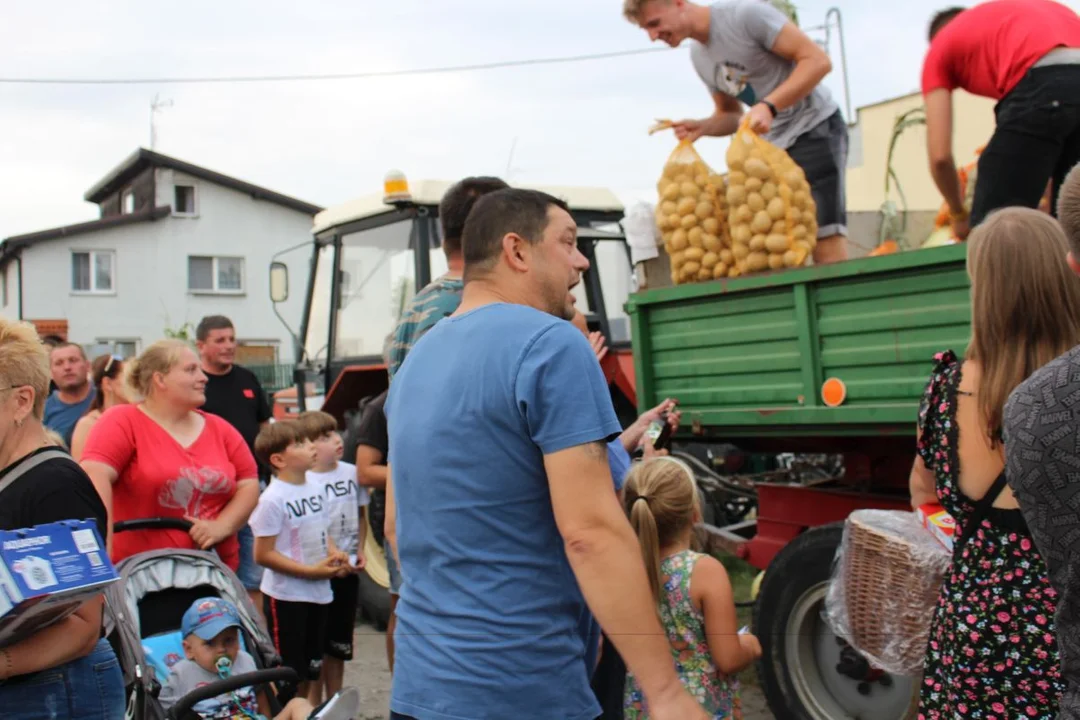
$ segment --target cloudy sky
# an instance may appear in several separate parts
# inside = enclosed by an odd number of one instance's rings
[[[669,135],[646,136],[654,118],[706,115],[711,100],[691,69],[686,47],[674,51],[583,63],[394,78],[259,84],[81,86],[0,84],[0,237],[96,218],[96,207],[81,201],[84,192],[137,147],[149,145],[149,106],[156,93],[174,103],[159,114],[157,150],[325,206],[379,190],[386,170],[399,167],[413,178],[453,179],[475,173],[499,174],[519,182],[608,186],[628,200],[647,193],[674,142]],[[106,78],[306,74],[394,70],[607,52],[649,47],[646,34],[621,19],[621,0],[323,0],[311,3],[277,0],[189,0],[179,3],[104,0],[94,3],[6,3],[0,28],[0,77],[73,77]],[[856,107],[917,89],[927,19],[944,0],[906,0],[902,5],[866,0],[800,1],[798,7],[803,28],[822,25],[832,4],[842,9],[852,103]],[[835,70],[825,83],[843,103],[838,37],[830,43]],[[705,140],[699,149],[719,164],[726,141]]]

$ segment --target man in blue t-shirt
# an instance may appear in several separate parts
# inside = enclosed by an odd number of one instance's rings
[[[589,686],[585,643],[578,625],[586,609],[593,612],[644,689],[654,720],[706,720],[706,715],[679,682],[651,595],[637,541],[613,489],[605,444],[620,434],[605,380],[588,341],[567,321],[574,316],[572,289],[589,264],[577,248],[575,223],[561,200],[533,191],[506,188],[479,199],[470,214],[464,234],[465,285],[460,308],[417,341],[392,382],[386,405],[390,452],[386,532],[398,556],[405,581],[397,609],[396,654],[391,706],[393,719],[439,720],[529,718],[533,720],[594,720],[601,712]]]
[[[58,433],[69,447],[75,424],[86,413],[94,399],[96,393],[89,376],[90,365],[82,347],[75,343],[64,342],[55,346],[49,354],[51,377],[57,388],[46,399],[43,421],[44,425]]]

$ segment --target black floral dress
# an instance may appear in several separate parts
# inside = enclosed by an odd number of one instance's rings
[[[920,698],[919,720],[1055,718],[1064,684],[1061,680],[1054,625],[1056,594],[1049,583],[1046,565],[1035,547],[1019,510],[992,509],[964,548],[956,547],[952,564],[941,591],[931,628]],[[951,351],[936,356],[936,365],[920,408],[918,453],[935,474],[937,495],[944,508],[956,519],[958,539],[976,504],[959,489],[958,427],[955,420],[962,365]]]

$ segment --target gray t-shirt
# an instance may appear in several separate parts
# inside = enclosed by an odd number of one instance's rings
[[[166,710],[176,703],[183,696],[201,687],[221,679],[217,674],[203,669],[193,661],[185,659],[176,663],[172,668],[167,681],[159,695],[159,701]],[[235,691],[199,702],[193,708],[195,713],[204,720],[231,720],[236,717],[248,717],[238,708],[237,699],[243,708],[251,713],[259,713],[254,687],[248,686]],[[230,674],[235,675],[255,672],[257,668],[251,655],[244,651],[239,651]]]
[[[707,46],[692,41],[691,56],[695,70],[709,89],[736,98],[748,106],[758,103],[789,77],[796,64],[773,53],[771,49],[781,29],[790,20],[767,0],[727,0],[711,6],[710,38]],[[765,138],[781,148],[788,149],[798,137],[826,120],[837,111],[838,107],[827,89],[819,84],[808,96],[778,114]]]
[[[1013,392],[1004,409],[1004,434],[1008,481],[1039,551],[1046,563],[1050,582],[1057,595],[1055,626],[1061,663],[1060,673],[1067,685],[1060,702],[1058,720],[1080,720],[1080,349],[1079,345],[1036,371]]]

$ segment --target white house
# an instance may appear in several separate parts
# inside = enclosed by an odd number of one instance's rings
[[[39,328],[59,328],[70,340],[88,346],[103,345],[129,357],[165,335],[166,328],[178,329],[209,314],[224,314],[233,319],[242,348],[241,362],[291,362],[292,338],[275,314],[269,298],[269,269],[272,259],[287,263],[293,283],[288,301],[277,309],[295,331],[302,314],[311,250],[312,219],[321,207],[146,149],[139,149],[88,191],[83,198],[100,206],[101,219],[8,238],[0,246],[0,314],[35,321]]]

